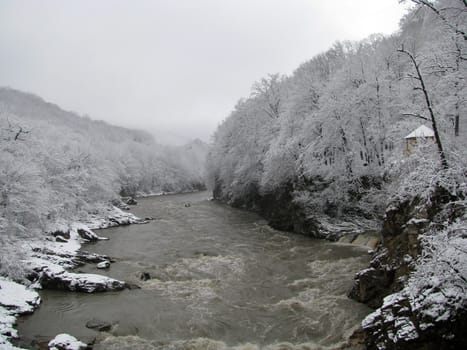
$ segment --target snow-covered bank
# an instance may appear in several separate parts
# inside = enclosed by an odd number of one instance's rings
[[[4,350],[15,349],[19,349],[10,344],[10,339],[18,337],[18,333],[14,327],[17,316],[33,312],[40,302],[40,298],[37,292],[17,283],[11,281],[0,276],[0,348]]]
[[[82,244],[89,242],[107,239],[96,234],[92,229],[100,229],[122,225],[146,223],[131,213],[125,212],[115,207],[110,207],[100,214],[92,214],[80,222],[68,223],[64,221],[57,222],[47,228],[46,239],[23,242],[19,248],[27,258],[22,259],[19,263],[22,267],[31,285],[27,287],[0,276],[0,349],[18,349],[11,344],[10,340],[18,337],[18,333],[14,328],[17,316],[33,312],[39,305],[40,301],[39,294],[31,288],[46,288],[89,293],[123,289],[129,287],[126,282],[95,274],[83,274],[70,272],[66,269],[73,269],[86,263],[99,263],[112,261],[111,257],[81,251]],[[58,345],[50,345],[60,348]]]

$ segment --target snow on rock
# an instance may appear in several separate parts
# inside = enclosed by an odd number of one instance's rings
[[[93,230],[98,229],[102,229],[116,226],[134,224],[140,224],[147,223],[147,221],[141,219],[130,213],[125,212],[115,206],[103,209],[99,212],[94,214],[90,214],[86,217],[79,220],[79,222],[68,223],[63,220],[59,220],[48,227],[46,231],[52,235],[59,244],[67,243],[63,245],[58,245],[59,248],[64,247],[69,251],[71,250],[76,251],[80,248],[75,246],[78,242],[79,244],[87,242],[107,239],[96,234]]]
[[[104,261],[100,262],[95,266],[99,269],[106,269],[110,267],[110,262],[108,261]]]
[[[104,214],[100,214],[90,215],[87,219],[83,221],[90,229],[99,229],[122,225],[139,224],[146,223],[147,221],[141,219],[130,213],[124,211],[114,206],[106,209]]]
[[[9,340],[18,336],[17,332],[14,328],[16,321],[16,316],[33,312],[40,302],[40,298],[37,292],[31,290],[24,286],[4,278],[0,276],[0,349],[19,349],[10,344]]]
[[[95,274],[84,274],[68,272],[61,266],[41,259],[35,258],[37,259],[32,259],[28,262],[31,273],[40,283],[44,288],[83,292],[89,293],[122,290],[128,286],[125,282],[114,279],[108,277]]]
[[[124,289],[128,285],[124,282],[103,276],[91,274],[80,274],[68,272],[64,269],[73,269],[86,263],[95,263],[100,268],[108,268],[113,260],[108,256],[80,251],[82,244],[92,241],[107,239],[96,234],[92,229],[98,229],[121,225],[147,223],[134,215],[123,211],[115,207],[102,209],[99,213],[89,215],[83,222],[74,222],[70,224],[61,219],[46,229],[56,239],[30,242],[24,245],[24,250],[32,250],[24,264],[29,272],[29,278],[34,281],[38,281],[44,288],[86,292],[98,292]]]
[[[415,262],[415,267],[401,290],[384,298],[382,306],[365,318],[362,323],[362,327],[366,332],[370,343],[382,348],[405,348],[402,344],[421,344],[432,343],[434,347],[462,348],[466,345],[465,332],[465,324],[467,324],[467,213],[463,216],[445,224],[441,227],[433,225],[421,238],[422,252]]]
[[[87,344],[84,343],[78,340],[74,337],[68,334],[63,333],[58,335],[52,340],[48,343],[49,350],[83,350],[88,348]]]
[[[105,264],[107,268],[112,259],[107,256],[80,251],[82,244],[92,241],[107,239],[96,234],[92,230],[115,226],[146,222],[131,214],[125,212],[115,207],[104,209],[105,213],[93,214],[81,222],[68,223],[62,219],[49,226],[46,231],[50,235],[47,240],[26,241],[21,248],[29,257],[26,261],[21,261],[25,266],[28,276],[34,283],[35,289],[40,287],[90,293],[108,291],[121,290],[127,287],[127,283],[107,277],[95,274],[81,274],[69,272],[64,269],[72,269],[87,263]],[[14,327],[18,315],[33,312],[40,302],[39,296],[36,292],[10,280],[0,277],[0,350],[19,350],[8,341],[18,336],[17,332]],[[86,345],[67,335],[59,335],[48,345],[52,349],[85,349]]]
[[[375,231],[377,228],[377,223],[373,220],[369,220],[361,218],[356,219],[351,217],[349,217],[342,219],[332,218],[322,215],[316,218],[319,228],[320,235],[324,238],[334,241],[339,241],[342,243],[353,243],[359,245],[365,245],[370,238],[364,239],[363,236],[366,232]],[[359,238],[360,238],[361,242],[352,242]]]
[[[374,312],[368,315],[362,322],[362,328],[369,333],[370,333],[374,340],[373,341],[378,344],[388,344],[388,342],[395,344],[401,341],[408,341],[417,339],[419,335],[416,327],[411,318],[411,312],[410,304],[407,297],[404,293],[400,292],[388,296],[384,298],[383,305]]]

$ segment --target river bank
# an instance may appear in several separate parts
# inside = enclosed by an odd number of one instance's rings
[[[68,271],[88,263],[97,264],[103,267],[108,267],[113,260],[108,256],[90,253],[81,250],[83,244],[108,239],[95,234],[93,230],[125,225],[146,223],[147,221],[141,219],[132,214],[121,210],[115,207],[109,207],[104,213],[91,215],[81,222],[71,222],[61,221],[49,226],[43,239],[39,239],[29,242],[21,242],[22,255],[26,257],[24,261],[20,262],[29,283],[27,286],[5,278],[0,278],[0,344],[3,349],[19,349],[12,345],[11,341],[18,338],[18,333],[14,328],[18,316],[32,313],[39,305],[41,300],[35,289],[54,289],[89,293],[118,290],[129,287],[126,282],[121,281],[96,274],[73,273]]]
[[[310,212],[306,201],[297,200],[297,192],[287,187],[262,195],[254,190],[232,201],[227,193],[223,193],[218,185],[214,193],[216,198],[229,204],[255,211],[267,219],[271,226],[326,240],[366,245],[372,249],[371,264],[355,275],[355,284],[348,293],[349,297],[367,305],[376,310],[363,320],[361,327],[352,337],[355,341],[365,345],[367,349],[451,349],[467,347],[467,340],[463,331],[467,322],[467,269],[466,206],[462,182],[455,182],[452,187],[432,184],[411,194],[405,192],[399,197],[394,193],[377,228],[378,221],[357,215],[337,215],[333,217]],[[314,192],[319,198],[320,192]]]
[[[235,209],[207,199],[207,192],[142,199],[132,211],[139,217],[155,217],[146,225],[132,225],[107,229],[99,233],[111,239],[87,246],[89,252],[116,257],[110,268],[102,271],[105,276],[136,284],[141,288],[117,292],[92,294],[82,293],[66,294],[60,291],[42,291],[43,305],[35,313],[20,320],[19,329],[22,339],[18,345],[28,348],[33,343],[45,344],[58,333],[66,331],[85,343],[95,340],[94,349],[165,349],[276,349],[286,346],[293,349],[342,346],[370,309],[347,298],[346,294],[352,283],[353,274],[368,263],[368,249],[349,244],[339,244],[274,230],[265,221],[255,214]],[[94,318],[110,324],[110,329],[102,332],[86,328],[86,324]],[[98,270],[95,265],[89,264],[79,268],[83,273],[93,273]]]

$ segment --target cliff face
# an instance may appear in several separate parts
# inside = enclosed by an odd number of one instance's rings
[[[466,207],[464,201],[451,197],[444,189],[438,188],[427,202],[417,198],[398,202],[388,207],[382,230],[382,241],[373,257],[369,268],[357,274],[353,288],[349,294],[350,297],[378,309],[362,322],[366,344],[369,349],[454,349],[467,347],[465,328],[467,324],[466,299],[466,271],[463,266],[466,258],[465,248],[467,244]]]
[[[319,179],[309,180],[305,183],[297,179],[295,182],[290,182],[269,192],[260,191],[258,186],[250,184],[242,196],[234,197],[223,189],[221,181],[217,180],[213,191],[214,198],[235,207],[257,212],[268,221],[269,225],[275,229],[293,232],[313,237],[335,241],[345,238],[345,243],[350,243],[357,239],[361,233],[374,230],[377,226],[379,221],[377,218],[379,211],[374,211],[370,214],[362,212],[358,207],[358,203],[361,198],[361,193],[349,194],[350,200],[338,208],[332,202],[324,200],[319,206],[315,203],[310,204],[309,199],[319,197],[326,191],[330,184]],[[366,242],[374,238],[374,233],[369,236],[359,237]],[[369,183],[364,190],[375,188],[375,184]],[[306,199],[300,199],[301,195]]]
[[[230,199],[228,194],[222,192],[222,186],[218,181],[213,191],[213,195],[215,199],[228,203],[234,207],[250,210],[257,212],[266,219],[267,219],[271,227],[279,230],[290,231],[318,238],[324,238],[319,229],[318,222],[312,217],[306,214],[306,209],[294,202],[293,197],[294,188],[292,184],[288,184],[276,189],[274,192],[264,193],[260,193],[259,189],[255,186],[251,185],[246,194],[240,198]]]
[[[369,267],[356,275],[354,286],[349,293],[350,297],[377,310],[364,319],[360,333],[353,335],[357,339],[363,338],[368,349],[418,349],[423,350],[467,348],[467,338],[464,334],[467,320],[467,202],[461,193],[457,198],[438,185],[428,198],[419,196],[397,200],[387,207],[380,235],[381,241],[374,253]],[[308,235],[317,238],[324,238],[349,243],[367,236],[354,227],[350,230],[343,228],[343,218],[350,218],[347,212],[339,219],[315,214],[302,202],[296,200],[297,186],[289,185],[270,193],[261,193],[254,185],[249,188],[246,195],[232,199],[218,187],[214,192],[215,198],[225,201],[234,206],[258,212],[270,221],[272,227]],[[356,216],[358,225],[363,225],[364,216]],[[310,196],[320,195],[320,191],[309,192]],[[373,247],[369,242],[375,236],[371,236],[364,244]]]

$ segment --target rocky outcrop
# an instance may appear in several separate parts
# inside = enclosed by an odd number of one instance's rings
[[[354,202],[343,205],[345,209],[337,208],[336,204],[326,200],[310,206],[310,198],[321,197],[323,192],[331,185],[333,181],[326,181],[319,177],[312,179],[301,178],[277,187],[270,191],[261,190],[258,184],[252,183],[244,188],[241,196],[234,196],[223,188],[222,182],[218,179],[215,183],[213,194],[214,199],[225,202],[234,207],[255,211],[268,220],[268,224],[275,229],[293,232],[313,237],[336,241],[347,235],[355,236],[368,229],[373,229],[377,220],[374,219],[378,216],[375,211],[371,217],[366,218],[358,208],[357,204],[363,195],[354,191],[347,196]],[[361,191],[379,187],[381,180],[375,179],[370,181],[366,178],[361,178]],[[358,224],[352,224],[352,220],[358,222]]]
[[[418,349],[423,350],[467,348],[467,338],[464,331],[467,324],[467,298],[465,292],[467,288],[467,246],[466,203],[462,200],[454,200],[441,189],[437,189],[427,202],[417,198],[397,202],[388,207],[382,231],[382,241],[372,258],[370,267],[358,273],[349,296],[378,310],[366,317],[362,324],[365,342],[368,349]]]
[[[74,269],[87,263],[93,263],[98,268],[104,269],[109,267],[114,260],[108,256],[91,253],[80,250],[82,244],[107,239],[96,234],[93,230],[113,226],[148,222],[138,218],[132,214],[124,212],[117,208],[106,208],[104,215],[91,215],[82,223],[73,223],[59,222],[54,224],[48,231],[55,240],[38,241],[31,245],[31,257],[24,262],[27,273],[27,277],[31,282],[40,284],[44,288],[88,293],[120,290],[131,287],[125,282],[95,274],[83,274],[70,272],[65,269]]]
[[[367,316],[362,323],[366,345],[369,350],[377,349],[398,350],[410,349],[411,350],[422,350],[463,349],[467,348],[467,338],[465,334],[465,330],[467,326],[467,313],[465,309],[458,310],[455,314],[450,314],[450,316],[442,319],[433,315],[424,315],[423,310],[415,308],[410,296],[403,291],[387,296],[384,300],[382,306],[373,313]]]
[[[44,288],[48,289],[65,290],[69,291],[90,293],[123,290],[129,286],[124,282],[104,276],[95,274],[87,274],[67,272],[63,267],[38,260],[30,262],[34,265],[28,277],[41,284],[40,285]]]
[[[90,329],[93,329],[101,332],[105,332],[109,331],[112,327],[112,323],[94,318],[87,322],[85,326]]]
[[[369,268],[359,272],[356,276],[354,285],[349,294],[352,299],[365,303],[374,308],[379,307],[387,295],[401,290],[415,260],[420,252],[420,242],[418,238],[424,231],[433,218],[427,209],[418,198],[406,200],[391,204],[386,211],[381,232],[381,243],[372,258]]]
[[[68,334],[63,334],[58,335],[52,340],[48,343],[48,346],[49,350],[81,350],[92,349],[88,345],[80,341],[74,337]]]

